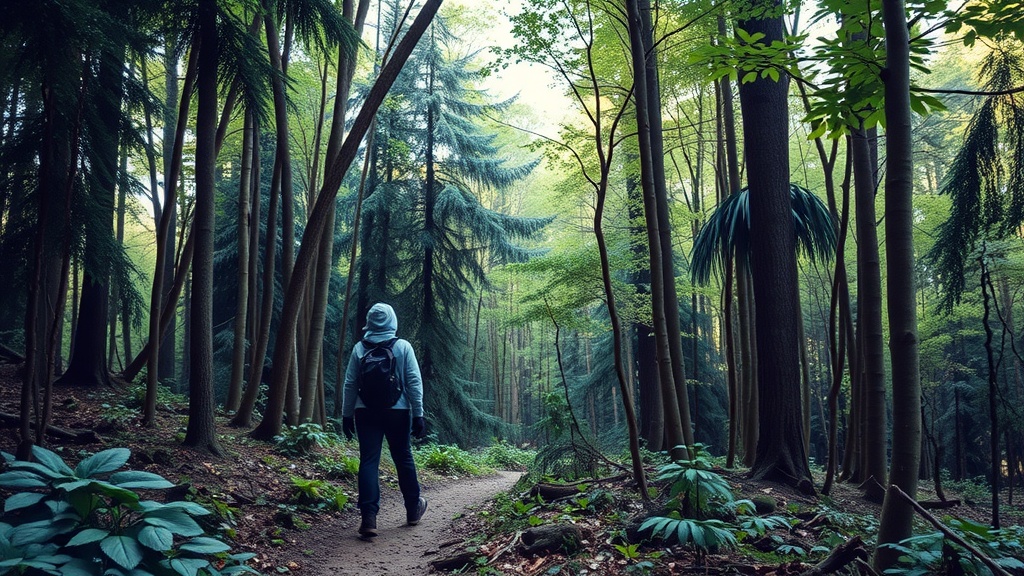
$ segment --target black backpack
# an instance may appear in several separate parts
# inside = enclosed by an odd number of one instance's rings
[[[363,340],[365,351],[361,358],[357,380],[358,393],[366,407],[373,409],[387,409],[395,405],[401,397],[403,390],[401,380],[396,373],[396,360],[392,349],[398,338],[393,338],[384,342],[373,343]]]

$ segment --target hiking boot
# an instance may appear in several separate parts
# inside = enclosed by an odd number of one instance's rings
[[[366,538],[372,538],[378,535],[376,523],[376,514],[363,514],[361,522],[358,531],[361,537]]]
[[[408,525],[413,526],[417,525],[422,517],[426,509],[428,504],[427,500],[420,496],[415,507],[416,508],[407,510],[407,521]]]

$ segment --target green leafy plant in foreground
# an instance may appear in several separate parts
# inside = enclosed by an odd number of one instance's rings
[[[308,479],[291,476],[292,486],[292,499],[297,503],[316,509],[342,510],[348,501],[348,496],[340,489],[331,483],[318,479]]]
[[[242,572],[259,573],[244,564],[253,554],[229,554],[230,546],[217,537],[208,535],[194,518],[211,514],[206,508],[188,500],[165,503],[142,499],[135,490],[156,490],[169,488],[174,485],[159,475],[143,471],[116,471],[127,463],[131,451],[125,448],[108,449],[84,459],[73,469],[52,451],[36,446],[32,450],[35,462],[18,461],[10,454],[2,453],[7,468],[0,476],[0,488],[15,491],[5,502],[0,522],[0,574],[59,574],[67,576],[226,576]]]
[[[736,547],[739,542],[737,536],[759,535],[776,528],[789,528],[788,522],[780,516],[759,517],[755,515],[755,505],[749,500],[735,500],[732,490],[726,479],[712,469],[711,461],[703,445],[697,444],[693,446],[691,459],[672,462],[660,468],[657,480],[669,482],[670,505],[676,508],[664,516],[653,516],[645,520],[640,527],[641,532],[649,530],[653,537],[691,546],[700,558],[711,551]],[[715,515],[736,516],[737,525],[711,517]]]
[[[972,575],[989,575],[993,572],[973,555],[955,543],[945,538],[941,531],[909,537],[898,544],[887,544],[901,553],[895,567],[887,569],[884,573],[907,576],[924,576],[935,574],[957,573]],[[988,526],[961,519],[946,517],[945,524],[966,541],[983,550],[993,561],[1004,569],[1016,572],[1024,570],[1024,563],[1019,558],[1024,557],[1024,528],[1017,526],[996,530]]]
[[[274,437],[277,449],[283,454],[289,456],[303,456],[309,453],[316,447],[327,447],[340,442],[340,438],[335,433],[325,430],[318,424],[308,422],[295,426],[286,426],[280,435]]]

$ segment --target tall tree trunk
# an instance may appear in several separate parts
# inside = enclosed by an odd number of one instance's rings
[[[751,220],[750,243],[755,248],[751,260],[756,316],[756,337],[758,361],[758,392],[759,426],[757,450],[751,475],[756,478],[777,480],[791,484],[806,492],[813,492],[807,458],[803,445],[800,399],[800,376],[797,310],[799,304],[795,245],[789,183],[788,127],[788,79],[783,74],[778,81],[762,78],[739,86],[749,172],[748,179]],[[738,22],[738,26],[751,34],[762,33],[766,44],[783,39],[782,16]],[[778,4],[772,0],[759,3],[766,8]]]
[[[650,252],[652,311],[659,369],[659,377],[665,414],[666,433],[670,444],[669,449],[674,459],[683,459],[687,454],[686,448],[692,445],[692,432],[689,427],[688,404],[684,393],[683,398],[679,398],[680,387],[674,376],[681,373],[681,351],[681,343],[676,332],[676,342],[671,341],[671,306],[675,305],[675,325],[678,330],[678,302],[674,297],[674,277],[665,279],[666,270],[663,252],[667,247],[663,243],[659,210],[661,204],[656,185],[658,175],[655,170],[651,137],[654,131],[649,108],[647,68],[645,53],[643,17],[638,0],[626,0],[633,78],[633,93],[637,119],[644,215]],[[629,425],[630,443],[635,475],[641,481],[643,472],[638,453],[633,450],[636,434],[633,411],[624,379],[620,377],[626,420]],[[598,203],[603,206],[608,180],[608,164],[612,159],[606,158],[602,176]],[[609,278],[605,285],[606,299],[613,297]],[[607,264],[607,254],[603,254],[603,264]],[[673,350],[680,355],[673,357]]]
[[[983,306],[983,316],[982,321],[985,332],[985,345],[987,364],[988,395],[990,426],[990,489],[992,501],[991,522],[992,527],[997,530],[1000,528],[1000,485],[1002,461],[1000,454],[999,442],[998,397],[999,392],[998,387],[997,366],[992,345],[993,331],[990,322],[990,316],[991,300],[994,296],[990,273],[986,260],[987,256],[985,243],[983,242],[979,263],[981,271],[981,283]]]
[[[191,328],[189,386],[189,418],[183,445],[219,456],[223,452],[216,435],[213,375],[212,311],[215,204],[216,137],[218,104],[217,91],[217,0],[199,0],[198,16],[201,45],[198,62],[195,178],[196,182],[194,223],[195,245],[193,259],[193,275],[189,323]]]
[[[225,408],[229,411],[236,411],[241,401],[246,355],[246,323],[248,306],[249,272],[250,212],[251,208],[250,197],[252,166],[253,126],[253,114],[246,109],[243,127],[243,139],[239,185],[237,220],[237,236],[236,240],[238,269],[235,318],[233,324],[233,341],[231,374]]]
[[[100,124],[94,127],[92,150],[89,159],[90,167],[89,197],[94,216],[86,218],[85,229],[84,277],[75,351],[60,382],[82,386],[110,385],[106,359],[106,334],[108,317],[110,274],[114,236],[113,223],[115,189],[117,184],[119,139],[123,79],[126,49],[122,46],[101,56],[96,81],[99,90],[93,96]]]
[[[287,292],[294,260],[294,199],[290,155],[290,142],[284,72],[285,62],[279,44],[278,37],[280,26],[275,20],[276,8],[273,0],[262,0],[264,11],[264,24],[268,50],[272,66],[277,72],[272,79],[276,132],[275,175],[280,186],[282,243],[281,260],[282,288]],[[296,342],[296,329],[284,330],[279,325],[276,342],[286,342],[293,350],[281,366],[273,364],[274,373],[284,372],[282,379],[272,378],[270,395],[275,397],[279,395],[285,400],[296,397],[297,374],[293,373]],[[291,410],[298,405],[286,401],[281,407],[281,417],[286,411],[291,421],[297,420],[297,414]],[[274,390],[272,386],[281,386],[282,390]],[[273,415],[267,413],[265,419]],[[299,296],[300,303],[305,299]]]
[[[911,130],[909,55],[909,35],[904,0],[881,0],[886,44],[885,114],[886,120],[886,193],[885,226],[887,253],[887,298],[890,335],[890,352],[892,371],[893,413],[890,484],[898,487],[912,499],[916,498],[921,441],[919,356],[917,330],[915,259],[913,241],[913,164]],[[913,508],[889,489],[883,503],[877,540],[879,545],[873,560],[876,571],[881,572],[895,564],[901,552],[882,545],[896,543],[912,535]]]
[[[165,174],[163,207],[157,223],[156,259],[150,304],[149,335],[147,346],[144,350],[147,368],[147,390],[143,408],[143,426],[151,426],[155,419],[161,357],[160,349],[164,341],[165,329],[173,327],[177,296],[172,288],[164,301],[164,287],[170,283],[164,278],[167,271],[166,262],[170,262],[173,280],[174,262],[169,256],[173,253],[173,236],[170,232],[176,218],[176,188],[181,169],[183,147],[191,100],[191,95],[197,73],[199,49],[198,41],[193,43],[186,68],[184,97],[180,100],[169,158],[166,154],[167,144],[165,140],[164,170]],[[179,282],[185,282],[185,270],[179,269]],[[173,348],[175,340],[172,336],[166,344]],[[162,311],[169,312],[165,327]],[[134,374],[129,374],[130,366],[125,371],[128,378],[134,378]],[[167,137],[168,132],[166,128],[163,136]],[[169,373],[173,373],[173,362]],[[176,76],[173,81],[176,90]]]
[[[678,297],[676,293],[671,221],[665,177],[660,85],[657,67],[657,48],[654,43],[650,0],[636,0],[640,30],[637,31],[643,52],[639,55],[634,51],[633,58],[642,57],[643,67],[642,75],[634,61],[634,84],[642,77],[645,85],[646,113],[649,133],[652,180],[657,208],[657,227],[660,243],[660,264],[662,272],[664,308],[673,382],[676,390],[683,441],[688,447],[694,444],[683,356]],[[636,100],[642,97],[637,93]]]
[[[867,132],[862,128],[852,130],[851,145],[856,202],[857,258],[857,289],[860,354],[862,362],[860,371],[863,409],[860,413],[862,438],[861,448],[863,467],[860,471],[863,481],[873,477],[881,487],[886,485],[886,441],[885,378],[883,349],[881,272],[876,225],[875,195],[877,187]],[[868,490],[870,499],[880,499],[883,495]]]
[[[315,205],[305,228],[292,279],[288,284],[279,330],[279,334],[288,334],[296,329],[302,297],[311,269],[315,245],[325,229],[328,211],[334,202],[345,173],[358,152],[359,145],[372,123],[372,119],[398,74],[439,7],[442,0],[427,0],[414,21],[396,48],[391,59],[382,69],[376,81],[369,92],[336,159],[329,167]],[[262,422],[252,433],[254,437],[268,440],[281,431],[281,416],[284,405],[284,387],[291,361],[291,345],[278,337],[273,354],[274,370],[266,414]]]
[[[165,90],[162,145],[164,188],[164,200],[162,209],[168,211],[168,223],[158,241],[163,241],[165,254],[174,254],[178,223],[177,202],[177,189],[180,164],[175,172],[174,164],[176,159],[180,163],[180,148],[177,143],[177,134],[184,130],[184,125],[179,119],[181,112],[179,104],[177,47],[176,42],[172,37],[164,47]],[[158,380],[175,379],[176,369],[177,315],[176,311],[170,315],[167,329],[162,331],[158,359]],[[161,302],[168,302],[172,300],[171,294],[175,278],[174,259],[165,257],[163,261],[163,283],[160,288]],[[186,98],[190,103],[194,80],[195,62],[190,58],[185,77],[184,93],[190,96]],[[194,74],[190,82],[189,69]],[[192,51],[197,51],[197,45],[193,45]]]

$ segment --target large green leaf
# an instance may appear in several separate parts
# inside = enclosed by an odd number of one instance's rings
[[[96,542],[102,540],[111,534],[109,531],[96,528],[88,528],[76,534],[68,543],[67,546],[79,546]]]
[[[212,512],[203,506],[197,503],[189,501],[174,501],[162,506],[165,508],[175,508],[183,510],[193,516],[202,516],[211,514]]]
[[[198,536],[206,533],[191,516],[179,510],[167,510],[161,509],[146,514],[143,519],[146,524],[165,528],[177,535],[185,537],[189,537]]]
[[[203,554],[214,554],[230,550],[230,546],[221,541],[214,538],[206,537],[198,537],[181,545],[179,550]]]
[[[34,444],[32,448],[34,458],[40,463],[46,466],[50,469],[63,475],[73,475],[74,471],[69,467],[59,455],[43,447]]]
[[[37,462],[17,461],[8,466],[12,470],[18,470],[34,472],[40,476],[49,480],[58,480],[67,478],[67,475],[62,474],[53,470],[46,465]]]
[[[101,573],[102,565],[92,559],[76,558],[61,567],[61,576],[95,576]]]
[[[199,570],[209,567],[210,563],[206,560],[202,559],[188,558],[173,558],[169,560],[160,563],[170,568],[182,576],[196,576]]]
[[[4,511],[5,513],[33,506],[47,496],[45,494],[32,492],[20,492],[9,497],[4,504]]]
[[[0,473],[0,487],[7,488],[26,488],[45,487],[48,485],[37,473],[28,471],[17,470]]]
[[[110,483],[121,488],[130,489],[161,489],[170,488],[175,485],[156,473],[142,471],[126,471],[113,474],[109,480]]]
[[[75,475],[81,478],[89,478],[95,475],[114,471],[126,464],[130,456],[130,451],[126,448],[114,448],[102,451],[86,459],[79,463],[75,470]]]
[[[19,525],[11,534],[11,544],[16,547],[20,547],[32,544],[49,542],[53,537],[62,533],[61,528],[49,519]]]
[[[143,552],[138,542],[133,538],[126,536],[109,536],[100,542],[100,547],[107,556],[119,565],[129,570],[136,567],[143,560]]]
[[[164,527],[154,526],[145,526],[140,531],[138,537],[138,541],[143,545],[151,549],[162,552],[170,550],[173,545],[174,536],[172,532]]]

